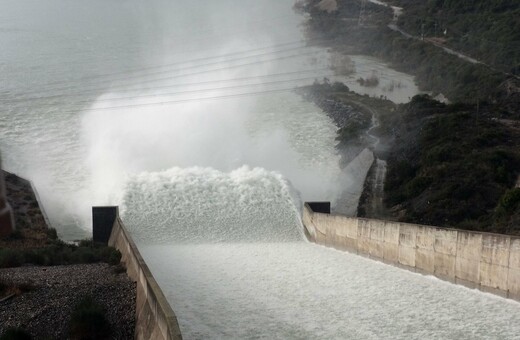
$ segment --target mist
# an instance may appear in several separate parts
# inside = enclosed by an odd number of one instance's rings
[[[31,83],[16,86],[30,89],[10,96],[14,103],[10,109],[20,117],[12,121],[15,144],[5,139],[9,149],[5,163],[9,169],[32,179],[36,184],[50,218],[62,235],[75,225],[90,230],[91,207],[97,205],[122,205],[128,194],[128,185],[142,174],[160,174],[179,169],[201,168],[228,176],[237,169],[264,169],[274,176],[280,174],[301,200],[336,200],[347,177],[341,172],[335,146],[336,127],[321,110],[294,93],[293,89],[330,75],[328,51],[319,48],[307,47],[299,25],[304,19],[292,11],[291,5],[277,1],[154,1],[144,4],[138,1],[115,2],[95,2],[86,9],[81,3],[52,0],[46,7],[47,17],[38,17],[33,29],[46,31],[59,37],[52,43],[53,61],[21,60],[37,69],[45,61],[49,71],[35,73]],[[67,32],[53,22],[62,12],[67,14],[63,27],[75,27]],[[31,106],[20,110],[18,99]],[[182,172],[176,171],[178,181],[182,181]]]

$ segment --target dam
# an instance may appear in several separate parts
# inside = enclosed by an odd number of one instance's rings
[[[339,167],[339,156],[335,149],[336,125],[318,108],[293,92],[293,87],[312,84],[315,79],[334,78],[328,67],[329,51],[306,45],[300,25],[304,19],[292,11],[292,1],[265,0],[181,1],[94,0],[87,2],[76,0],[1,0],[0,67],[4,80],[0,85],[3,112],[0,116],[0,138],[6,169],[32,179],[38,188],[51,221],[63,239],[87,238],[92,205],[120,205],[124,222],[177,315],[184,338],[277,338],[400,339],[405,338],[474,339],[516,339],[519,333],[520,306],[517,302],[455,285],[307,242],[301,221],[304,200],[330,200],[336,209],[353,208],[359,194],[360,180]],[[401,103],[418,92],[411,76],[400,73],[372,58],[353,56],[357,74],[337,79],[356,86],[355,78],[377,72],[382,85],[366,92],[378,96],[396,78],[404,85],[391,94],[392,100]],[[353,198],[350,207],[336,207],[335,203],[345,189]]]
[[[447,339],[469,338],[488,339],[518,339],[520,303],[487,293],[446,282],[434,277],[411,272],[350,253],[336,250],[308,242],[303,234],[299,211],[286,183],[269,178],[269,174],[264,173],[266,186],[249,186],[241,181],[229,181],[220,187],[230,199],[237,191],[244,197],[255,197],[256,218],[248,219],[250,212],[240,205],[225,209],[226,204],[214,204],[217,195],[203,191],[207,183],[191,186],[192,193],[185,194],[180,183],[172,186],[171,182],[189,180],[189,175],[165,179],[161,186],[165,192],[157,191],[147,198],[154,199],[149,204],[139,205],[141,197],[128,193],[124,209],[132,215],[122,215],[143,256],[177,316],[183,337],[187,339],[218,338],[264,338],[287,339],[329,338],[374,339],[432,338]],[[183,211],[173,214],[161,223],[156,223],[157,216],[164,220],[162,209],[175,210],[163,196],[166,192],[179,201]],[[202,209],[205,222],[202,226],[195,218]],[[139,221],[128,217],[134,215],[143,216]],[[199,200],[195,192],[201,193],[206,200]],[[230,205],[240,200],[231,200]]]

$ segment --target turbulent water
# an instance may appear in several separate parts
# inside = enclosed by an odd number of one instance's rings
[[[399,269],[358,256],[311,244],[301,243],[288,243],[226,244],[181,246],[177,245],[143,246],[141,250],[175,311],[185,339],[432,339],[520,339],[520,303]]]
[[[290,187],[280,175],[259,168],[251,169],[243,167],[228,173],[205,168],[173,169],[164,172],[152,174],[142,174],[131,179],[125,199],[125,219],[135,238],[143,244],[180,243],[235,242],[286,242],[302,240],[302,231],[297,208],[300,198],[291,193]]]
[[[327,50],[306,47],[300,29],[303,18],[291,11],[292,1],[253,0],[151,0],[0,0],[0,146],[6,169],[31,179],[39,190],[47,213],[62,237],[69,239],[88,236],[91,205],[121,204],[124,219],[176,311],[185,338],[350,338],[365,339],[440,338],[467,338],[512,339],[519,333],[519,304],[392,268],[358,257],[304,243],[299,211],[302,200],[328,200],[335,203],[342,192],[361,187],[347,171],[338,168],[339,157],[334,150],[336,127],[315,105],[303,101],[291,89],[331,75]],[[354,75],[342,79],[358,91],[402,102],[417,92],[411,76],[397,73],[376,60],[353,55]],[[380,79],[380,86],[369,89],[356,85],[355,78],[373,75]]]

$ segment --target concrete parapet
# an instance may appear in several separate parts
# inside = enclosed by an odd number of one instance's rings
[[[482,287],[489,291],[498,290],[507,291],[509,265],[510,243],[510,237],[497,235],[483,235],[479,269],[480,277],[479,281]]]
[[[482,234],[475,233],[464,231],[458,231],[458,234],[456,255],[455,277],[462,282],[467,282],[471,286],[469,283],[475,283],[480,282],[480,261],[482,245]]]
[[[398,263],[399,255],[399,237],[400,239],[399,225],[392,223],[387,225],[386,222],[383,227],[384,235],[383,258],[387,261],[393,263]]]
[[[136,339],[159,339],[161,340],[182,339],[180,329],[175,315],[160,288],[140,254],[135,244],[124,227],[120,219],[117,218],[114,224],[111,235],[108,243],[122,252],[122,261],[127,267],[127,272],[130,278],[137,282],[136,315]]]
[[[510,241],[509,271],[508,272],[508,286],[507,286],[510,297],[520,300],[520,238],[511,238]]]
[[[145,262],[139,252],[131,237],[125,228],[117,213],[117,207],[114,207],[116,212],[108,242],[109,245],[114,247],[120,251],[122,255],[121,261],[126,267],[128,276],[137,283],[136,312],[136,322],[135,339],[156,339],[161,340],[182,339],[180,329],[175,315],[173,311]],[[106,215],[100,213],[103,217],[103,222]],[[110,211],[106,209],[105,213]]]
[[[399,224],[399,250],[398,263],[404,266],[415,267],[416,259],[416,246],[417,232],[417,228],[404,224]]]
[[[435,255],[434,249],[435,237],[435,229],[422,226],[417,226],[416,235],[416,246],[415,265],[420,271],[428,273],[434,273]]]
[[[318,229],[319,237],[313,240],[317,243],[353,252],[389,263],[410,270],[438,277],[445,280],[496,294],[502,296],[520,300],[520,238],[511,237],[506,235],[483,233],[469,231],[362,218],[355,218],[314,212],[307,204],[304,211],[303,223],[309,234]]]
[[[368,225],[368,220],[364,219],[360,219],[358,225],[358,252],[362,253],[363,254],[370,254],[370,233],[371,229],[369,223]]]
[[[455,270],[457,246],[457,230],[449,230],[437,228],[435,229],[434,254],[434,275],[440,278],[451,281],[455,281]]]

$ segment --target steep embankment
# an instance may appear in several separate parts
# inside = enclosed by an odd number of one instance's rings
[[[30,182],[6,171],[0,170],[4,172],[6,187],[6,197],[8,202],[13,210],[16,229],[16,234],[7,241],[0,238],[0,247],[6,246],[9,241],[9,247],[38,247],[46,244],[49,238],[56,238],[55,230],[48,228],[44,215],[40,208],[39,204]]]
[[[312,101],[331,117],[338,127],[337,148],[342,158],[342,165],[347,173],[352,170],[348,168],[355,158],[366,148],[375,152],[375,159],[367,174],[362,175],[366,182],[362,193],[351,213],[360,216],[368,216],[382,218],[388,217],[383,201],[384,191],[384,179],[386,171],[386,159],[388,152],[388,147],[394,139],[394,132],[391,127],[399,124],[396,120],[401,118],[396,113],[397,105],[388,100],[377,99],[357,94],[341,83],[330,83],[326,81],[322,83],[315,82],[312,86],[300,88],[299,92],[307,99]],[[344,190],[343,199],[352,196],[351,190]]]
[[[386,187],[386,202],[400,220],[410,222],[443,226],[456,226],[461,228],[515,234],[520,234],[518,215],[520,211],[520,189],[510,189],[515,186],[520,166],[520,123],[493,118],[496,109],[491,105],[479,105],[459,104],[447,105],[436,102],[424,96],[417,96],[408,104],[403,105],[401,109],[405,123],[397,131],[397,138],[389,158],[389,166]]]

